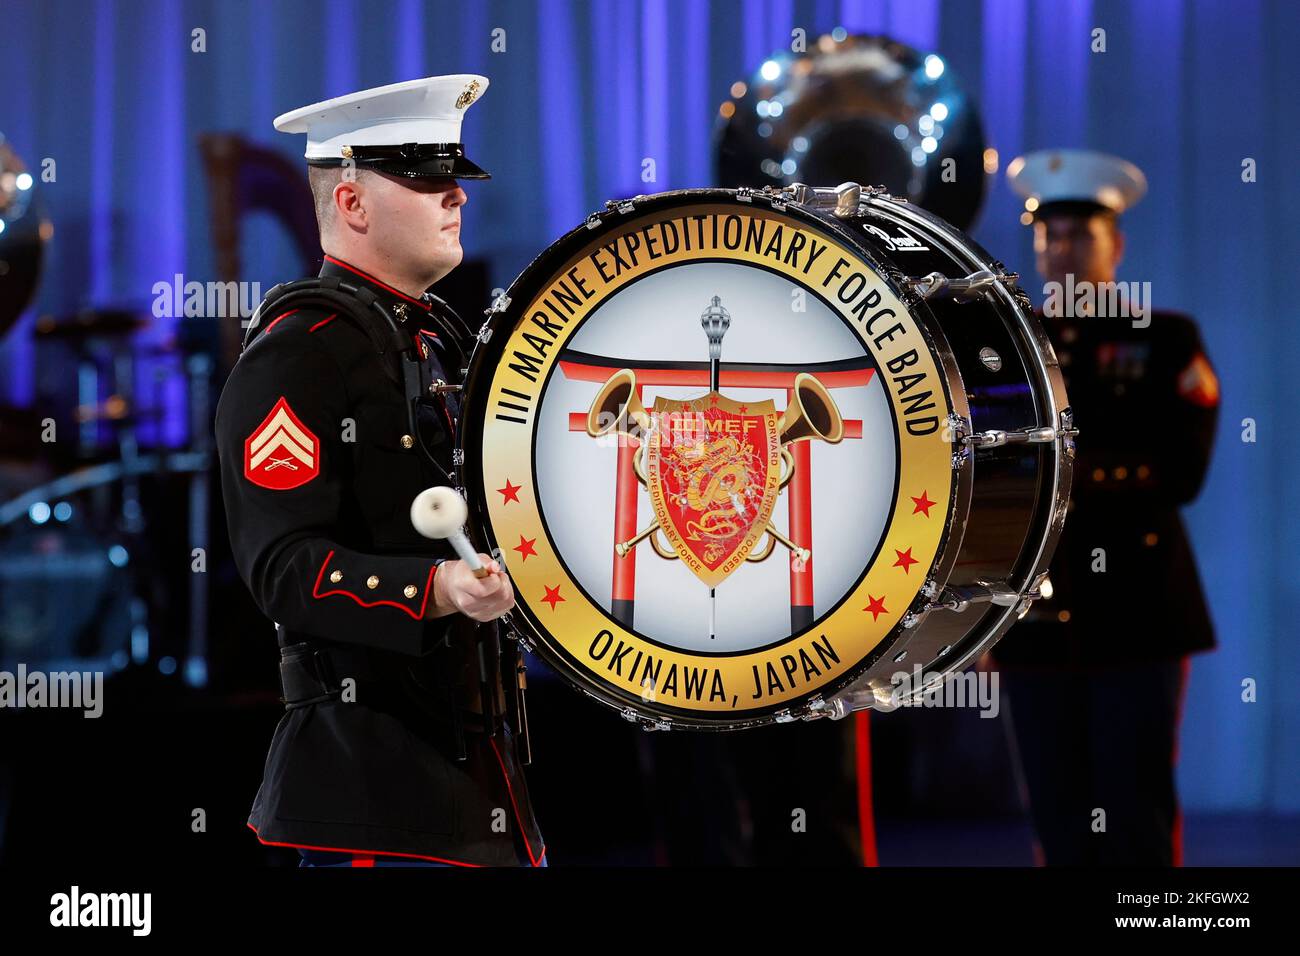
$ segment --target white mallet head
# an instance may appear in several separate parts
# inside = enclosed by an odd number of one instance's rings
[[[477,553],[462,531],[468,516],[467,502],[453,489],[445,486],[427,488],[416,496],[411,505],[411,521],[416,531],[427,538],[448,540],[462,560],[481,578],[489,573],[480,560]]]

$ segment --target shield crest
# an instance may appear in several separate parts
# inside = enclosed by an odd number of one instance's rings
[[[714,391],[687,402],[656,397],[646,451],[647,487],[660,529],[683,562],[708,586],[713,588],[743,563],[766,532],[780,488],[781,450],[778,428],[780,417],[772,400],[743,405]]]

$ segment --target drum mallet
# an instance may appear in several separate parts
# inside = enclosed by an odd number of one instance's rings
[[[468,516],[468,510],[465,500],[452,488],[445,486],[437,486],[426,489],[416,496],[411,505],[411,522],[417,532],[430,539],[446,539],[477,578],[486,577],[492,573],[481,561],[478,554],[462,530]]]

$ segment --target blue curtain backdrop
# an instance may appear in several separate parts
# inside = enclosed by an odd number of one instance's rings
[[[236,130],[300,158],[303,140],[275,133],[270,120],[282,111],[349,91],[435,73],[483,72],[492,87],[469,113],[464,130],[470,153],[495,174],[491,183],[470,183],[464,235],[468,253],[491,259],[495,285],[505,285],[543,247],[611,197],[710,183],[712,126],[727,90],[802,27],[811,39],[835,27],[882,32],[943,55],[978,99],[1002,167],[1022,150],[1055,145],[1095,148],[1123,154],[1147,170],[1151,194],[1127,219],[1130,249],[1119,278],[1152,281],[1156,304],[1194,313],[1224,383],[1222,429],[1205,491],[1187,514],[1222,648],[1195,658],[1186,702],[1179,774],[1185,803],[1192,810],[1300,811],[1300,648],[1296,628],[1300,457],[1290,433],[1299,376],[1295,265],[1300,256],[1300,178],[1293,172],[1300,141],[1291,101],[1299,85],[1300,4],[1278,0],[735,0],[562,0],[425,3],[409,0],[6,0],[0,19],[0,129],[29,164],[55,158],[58,180],[41,188],[56,229],[34,315],[89,305],[147,304],[157,281],[215,278],[207,200],[195,137],[207,130]],[[1000,172],[973,235],[1024,275],[1034,275],[1029,237]],[[255,222],[245,238],[245,279],[269,286],[292,275],[294,256],[277,225]],[[30,314],[0,350],[1,399],[22,404],[32,393]],[[1248,156],[1258,163],[1258,183],[1242,183],[1241,164]],[[1088,49],[1094,26],[1107,31],[1106,53]],[[657,182],[640,181],[645,157],[657,160]],[[1258,682],[1258,703],[1240,701],[1247,677]],[[191,30],[206,30],[206,53],[191,52]],[[1258,442],[1239,440],[1245,418],[1257,422]],[[504,52],[491,49],[495,30],[504,30]]]

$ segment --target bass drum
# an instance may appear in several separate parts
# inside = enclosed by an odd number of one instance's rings
[[[465,379],[460,456],[473,530],[506,565],[518,594],[509,622],[517,637],[574,687],[647,727],[728,730],[892,706],[923,691],[922,684],[966,667],[997,641],[1036,598],[1066,513],[1075,432],[1055,355],[1014,275],[958,231],[907,202],[852,184],[820,189],[797,184],[783,188],[682,190],[612,203],[546,249],[489,309]]]

